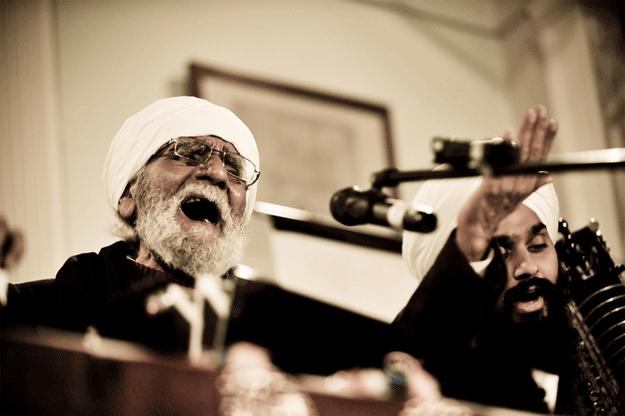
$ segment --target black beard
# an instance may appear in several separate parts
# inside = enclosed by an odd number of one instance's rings
[[[548,280],[541,278],[533,277],[521,281],[514,287],[508,290],[504,293],[502,314],[504,318],[506,317],[513,321],[523,324],[537,324],[546,319],[554,308],[562,308],[564,304],[558,305],[561,297],[557,287]],[[541,296],[545,303],[545,307],[533,313],[515,313],[516,303],[538,299]],[[534,288],[530,293],[530,287]]]
[[[564,285],[559,278],[559,283],[555,285],[545,279],[529,279],[526,283],[521,283],[504,295],[504,309],[491,315],[476,339],[478,348],[495,357],[499,357],[504,362],[512,359],[530,367],[539,368],[552,373],[560,373],[562,368],[566,367],[573,354],[573,345],[574,333],[568,323],[568,314],[566,310],[567,294]],[[539,291],[545,302],[546,314],[542,310],[524,315],[522,320],[512,318],[514,302],[522,299],[527,288],[532,285],[537,285]]]

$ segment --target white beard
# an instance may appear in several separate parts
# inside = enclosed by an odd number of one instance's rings
[[[213,186],[194,184],[185,185],[166,201],[160,193],[154,191],[157,187],[152,186],[149,179],[142,175],[137,180],[137,201],[136,236],[156,262],[169,269],[181,271],[194,278],[204,274],[223,275],[231,268],[241,262],[247,239],[248,222],[244,217],[238,218],[233,217],[227,198],[224,194]],[[216,204],[221,215],[221,234],[216,237],[212,235],[211,230],[200,224],[188,231],[183,230],[177,219],[181,204],[188,195],[201,196]]]

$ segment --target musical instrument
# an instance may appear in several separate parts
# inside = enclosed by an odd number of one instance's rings
[[[577,331],[579,338],[576,345],[578,362],[582,371],[587,390],[586,395],[590,411],[589,415],[606,415],[617,416],[625,414],[625,280],[622,274],[625,266],[615,264],[609,255],[609,251],[597,223],[592,219],[589,225],[571,234],[567,222],[561,218],[559,229],[564,238],[555,243],[562,272],[569,276],[571,287],[568,311],[571,324]]]

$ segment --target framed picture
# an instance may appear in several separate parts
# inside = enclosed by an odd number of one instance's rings
[[[316,215],[330,216],[329,202],[334,193],[347,187],[358,186],[363,189],[370,189],[372,173],[395,166],[388,111],[384,106],[348,98],[197,64],[191,64],[192,94],[230,109],[247,125],[254,134],[261,156],[261,174],[256,200],[309,212]]]

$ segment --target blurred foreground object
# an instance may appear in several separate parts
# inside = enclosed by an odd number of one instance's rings
[[[214,415],[245,414],[250,416],[269,415],[307,415],[330,416],[354,415],[371,416],[465,415],[530,416],[535,414],[506,409],[477,405],[443,398],[435,402],[414,400],[389,400],[357,394],[335,394],[329,390],[310,387],[305,375],[287,374],[271,363],[271,354],[264,348],[244,342],[232,344],[224,361],[220,351],[205,351],[202,359],[193,363],[187,358],[174,359],[165,357],[137,344],[101,337],[93,330],[85,334],[40,329],[17,331],[3,334],[0,356],[1,414],[201,414]],[[394,358],[384,370],[354,370],[353,376],[345,372],[338,377],[355,380],[354,375],[371,375],[373,371],[385,371],[410,368],[413,358],[408,359],[401,353],[399,363],[396,355],[388,355]],[[233,413],[234,409],[243,410],[245,406],[255,406],[247,413]],[[456,413],[468,409],[473,409],[471,413]],[[333,375],[317,379],[332,379]],[[427,389],[432,385],[420,385]]]
[[[270,362],[268,350],[248,343],[232,344],[222,367],[222,358],[217,351],[206,351],[203,360],[192,363],[188,358],[174,359],[165,357],[136,344],[101,337],[91,330],[87,335],[60,331],[41,330],[17,331],[3,334],[1,353],[1,414],[140,414],[273,415],[361,415],[390,416],[398,414],[402,406],[401,402],[341,397],[322,392],[311,392],[292,375],[282,372]]]
[[[24,239],[22,233],[18,230],[11,230],[8,225],[4,217],[0,216],[0,305],[5,306],[7,303],[9,279],[8,271],[16,266],[22,258],[24,251]]]
[[[302,391],[301,386],[294,377],[282,372],[271,363],[269,353],[261,347],[247,343],[237,343],[230,348],[226,363],[217,380],[217,389],[221,395],[220,414],[226,416],[249,415],[272,415],[277,414],[287,416],[316,416],[317,414],[311,399]]]
[[[9,270],[16,266],[22,258],[24,251],[24,239],[22,233],[18,230],[14,230],[10,229],[4,217],[0,216],[0,268],[3,269]]]

